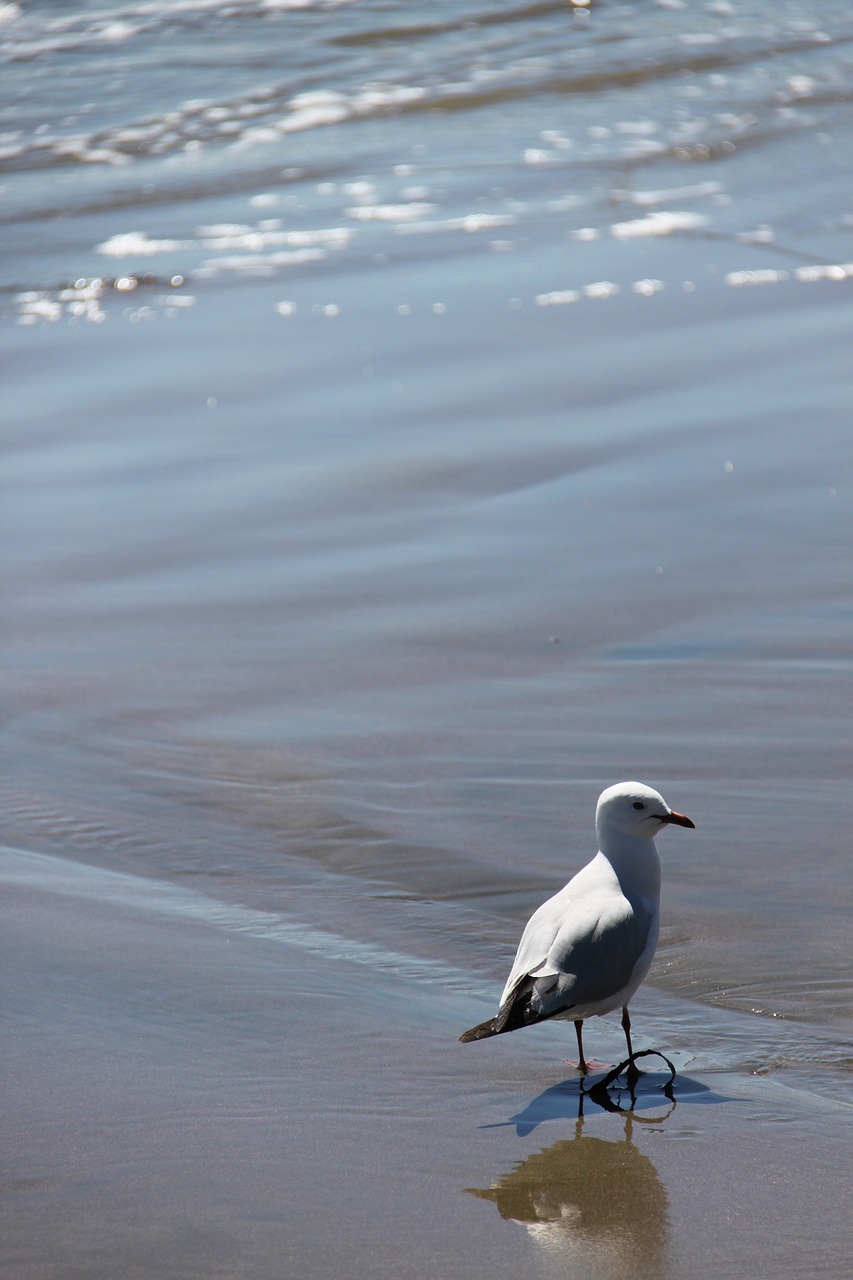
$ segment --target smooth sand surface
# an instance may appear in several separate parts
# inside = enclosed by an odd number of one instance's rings
[[[761,1078],[693,1070],[683,1045],[674,1106],[655,1089],[663,1077],[646,1078],[633,1114],[607,1112],[587,1099],[580,1118],[577,1079],[561,1058],[565,1028],[468,1047],[455,1042],[483,999],[456,991],[439,967],[435,983],[372,965],[369,956],[324,961],[316,945],[256,933],[226,909],[218,922],[199,895],[179,888],[9,850],[3,853],[3,967],[12,1014],[2,1047],[8,1099],[3,1145],[2,1265],[19,1280],[116,1277],[426,1277],[842,1276],[853,1253],[853,1224],[836,1196],[846,1174],[853,1108]],[[593,1023],[599,1046],[605,1023]]]

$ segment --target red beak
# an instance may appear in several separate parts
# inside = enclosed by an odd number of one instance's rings
[[[684,815],[678,812],[672,811],[668,815],[663,817],[662,821],[666,823],[679,825],[686,828],[695,829],[695,825],[693,821]]]

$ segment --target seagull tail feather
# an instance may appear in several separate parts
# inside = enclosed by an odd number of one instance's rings
[[[460,1042],[466,1043],[491,1037],[535,1024],[553,1017],[560,1009],[544,1014],[536,1011],[531,1007],[529,999],[533,983],[529,975],[523,975],[513,987],[496,1015],[464,1032],[459,1038]]]
[[[493,1017],[471,1028],[462,1034],[459,1038],[459,1042],[466,1043],[490,1037],[501,1033],[504,1028],[496,1025],[498,1021],[498,1017]]]

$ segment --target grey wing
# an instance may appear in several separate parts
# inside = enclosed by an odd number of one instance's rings
[[[628,986],[637,963],[646,948],[652,921],[651,913],[641,908],[635,910],[624,898],[609,905],[605,912],[598,907],[584,910],[581,903],[555,938],[544,961],[527,975],[519,975],[501,1010],[507,1029],[546,1019],[576,1008],[580,1010],[605,1002]]]
[[[541,971],[543,966],[547,964],[549,955],[560,934],[571,906],[571,894],[575,881],[572,881],[559,892],[540,906],[531,917],[522,934],[512,968],[504,988],[500,1003],[502,1008],[522,980]]]

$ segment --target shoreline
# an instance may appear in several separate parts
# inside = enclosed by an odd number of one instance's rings
[[[457,1051],[448,1034],[471,1008],[472,996],[398,972],[319,953],[163,909],[175,887],[140,880],[137,904],[94,897],[87,867],[87,891],[74,893],[75,864],[59,867],[52,888],[16,883],[4,852],[2,919],[14,1032],[5,1039],[8,1129],[4,1150],[4,1263],[16,1277],[102,1276],[273,1277],[289,1271],[318,1280],[336,1270],[350,1277],[515,1275],[660,1276],[751,1275],[841,1274],[853,1244],[853,1225],[835,1218],[838,1179],[844,1176],[853,1107],[792,1088],[779,1079],[703,1069],[694,1057],[679,1065],[674,1105],[659,1096],[656,1075],[645,1076],[633,1115],[580,1104],[577,1082],[554,1051],[561,1037],[519,1037],[498,1054]]]

